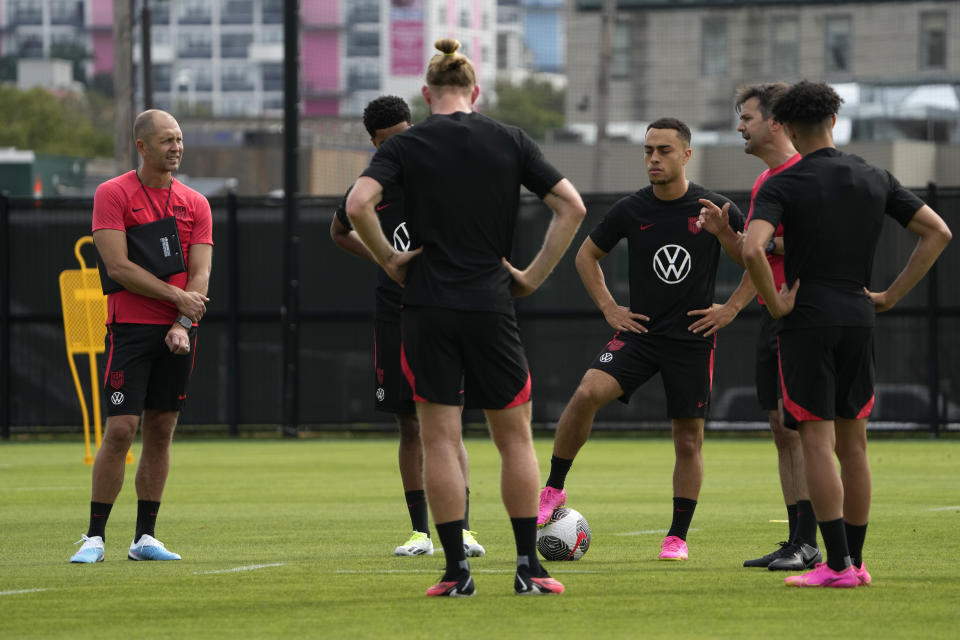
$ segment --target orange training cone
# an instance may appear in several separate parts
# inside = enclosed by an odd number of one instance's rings
[[[41,177],[37,175],[34,182],[33,191],[33,196],[35,200],[35,206],[38,207],[40,206],[40,201],[43,197],[43,186]]]

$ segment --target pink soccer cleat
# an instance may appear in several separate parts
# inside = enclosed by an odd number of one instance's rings
[[[855,567],[849,566],[838,572],[833,570],[825,563],[817,563],[813,570],[801,575],[786,577],[785,582],[786,586],[806,587],[855,588],[860,582]]]
[[[861,564],[860,568],[854,567],[856,575],[858,579],[860,586],[866,586],[870,584],[872,580],[871,575],[867,571],[864,563]]]
[[[541,526],[548,522],[554,510],[564,505],[566,501],[566,494],[565,489],[558,490],[552,487],[546,486],[541,492],[539,498],[539,506],[537,522],[537,526]]]
[[[687,560],[688,556],[688,550],[686,541],[676,536],[668,536],[661,542],[661,552],[659,556],[659,560],[680,561]]]

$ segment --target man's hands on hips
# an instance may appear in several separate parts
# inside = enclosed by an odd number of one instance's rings
[[[165,343],[173,354],[180,355],[187,355],[190,351],[190,344],[188,332],[181,324],[175,322],[168,331],[165,338]]]

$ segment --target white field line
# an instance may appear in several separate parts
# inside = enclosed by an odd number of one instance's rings
[[[931,508],[927,510],[934,512],[943,511],[945,511],[960,510],[960,505],[956,506],[952,506],[944,507]]]
[[[87,490],[90,488],[86,486],[51,487],[41,487],[0,487],[0,491],[10,491],[14,492],[31,491],[58,491],[81,490]]]
[[[268,564],[259,564],[236,567],[228,569],[197,572],[194,572],[193,575],[204,575],[223,574],[250,571],[273,567],[284,566],[286,563],[270,563]]]
[[[617,533],[611,534],[618,536],[630,536],[645,535],[666,534],[668,531],[668,529],[657,529],[653,530],[647,530]],[[690,528],[688,532],[694,532],[699,531],[699,528]]]
[[[0,596],[23,594],[41,592],[51,590],[47,588],[34,588],[32,589],[15,590],[5,591],[0,591]]]
[[[373,575],[396,574],[436,574],[438,569],[395,569],[373,570],[361,570],[339,569],[334,573],[344,575]],[[550,566],[551,571],[560,574],[602,574],[606,571],[577,570],[570,570],[558,569],[553,565]],[[510,574],[515,573],[513,569],[505,569],[501,570],[491,569],[481,569],[471,568],[471,573],[477,574],[481,573],[486,574]]]

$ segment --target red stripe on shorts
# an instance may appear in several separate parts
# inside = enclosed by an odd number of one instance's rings
[[[113,348],[113,332],[111,326],[107,325],[108,332],[110,339],[110,348],[109,352],[106,366],[105,371],[105,375],[103,384],[103,388],[106,388],[110,373],[110,367],[112,362]]]
[[[426,402],[427,400],[417,394],[415,384],[415,376],[407,361],[403,344],[401,342],[401,365],[402,371],[410,386],[412,391],[414,402]]]
[[[784,407],[788,410],[791,415],[799,421],[821,421],[824,420],[793,401],[789,397],[783,374],[782,362],[779,345],[779,336],[778,339],[778,366],[781,384]]]
[[[875,402],[875,394],[873,394],[869,400],[859,412],[856,417],[858,419],[868,418],[870,415]]]
[[[527,378],[524,386],[514,399],[504,408],[507,409],[515,407],[530,401],[531,391],[531,385],[532,381],[528,368],[527,374]]]

